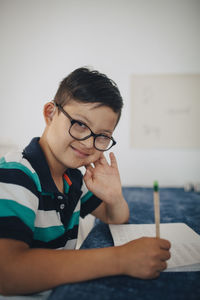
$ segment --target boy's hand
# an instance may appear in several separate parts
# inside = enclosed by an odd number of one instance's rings
[[[84,166],[86,167],[86,173],[84,176],[84,180],[87,187],[93,194],[104,202],[96,208],[92,213],[96,217],[102,221],[109,224],[117,224],[126,223],[129,218],[129,209],[127,203],[123,197],[120,178],[116,159],[113,153],[110,153],[110,165],[102,153],[99,159],[94,163],[94,167],[91,165]]]
[[[170,251],[169,253],[170,246],[170,242],[164,239],[153,238],[143,237],[144,238],[137,239],[130,242],[121,246],[115,247],[118,252],[118,256],[117,258],[119,262],[121,271],[120,273],[143,279],[149,279],[158,277],[161,274],[159,273],[168,267],[166,262],[170,257]]]
[[[107,161],[103,153],[102,153],[99,159],[94,163],[94,167],[90,165],[85,166],[86,172],[84,176],[84,180],[86,185],[89,190],[99,198],[106,203],[111,205],[115,202],[123,200],[121,185],[120,177],[119,173],[116,159],[113,152],[109,154],[110,160],[110,165]]]

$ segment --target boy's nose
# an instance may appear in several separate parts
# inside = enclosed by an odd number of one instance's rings
[[[93,148],[94,144],[94,139],[91,135],[91,137],[85,140],[80,141],[82,145],[83,144],[86,148]]]

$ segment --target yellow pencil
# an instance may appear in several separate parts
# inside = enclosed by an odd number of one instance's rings
[[[160,205],[159,192],[159,188],[158,183],[156,180],[154,183],[154,213],[156,229],[156,237],[159,238],[160,238]]]

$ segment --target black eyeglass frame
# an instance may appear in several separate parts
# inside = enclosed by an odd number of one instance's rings
[[[113,137],[109,137],[103,134],[96,134],[91,130],[89,126],[83,122],[73,119],[63,108],[62,106],[54,102],[55,106],[70,120],[71,124],[71,125],[68,132],[69,132],[70,136],[76,140],[82,141],[87,139],[91,137],[91,135],[94,139],[93,140],[93,144],[94,148],[98,150],[98,151],[102,151],[102,152],[110,150],[117,142],[115,141]],[[83,138],[77,138],[72,135],[70,131],[72,127],[75,123],[82,124],[88,128],[91,133],[91,134]],[[95,145],[95,141],[98,136],[102,136],[107,138],[111,140],[112,142],[111,146],[107,149],[103,150],[96,147]]]

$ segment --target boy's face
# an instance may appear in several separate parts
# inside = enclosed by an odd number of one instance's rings
[[[94,136],[82,141],[76,140],[69,134],[69,129],[71,125],[71,121],[60,111],[57,109],[47,123],[46,132],[46,147],[48,147],[47,155],[49,154],[50,163],[55,167],[59,167],[64,169],[69,168],[76,168],[87,165],[96,161],[100,156],[101,152],[94,147]],[[72,100],[62,108],[74,119],[84,123],[96,134],[104,134],[111,137],[118,119],[118,114],[114,112],[111,108],[104,106],[98,107],[98,103],[80,103]]]

